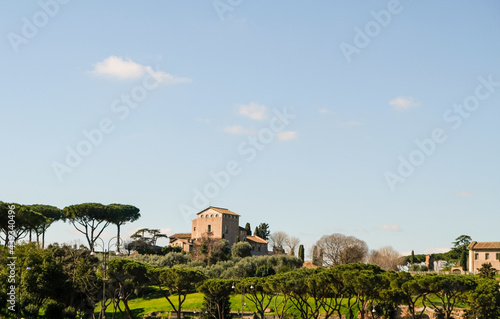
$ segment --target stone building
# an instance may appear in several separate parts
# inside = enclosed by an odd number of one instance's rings
[[[481,268],[484,263],[491,263],[492,267],[500,271],[500,242],[478,242],[474,241],[468,246],[469,252],[469,257],[468,268],[469,272],[476,274],[478,273],[478,268]]]
[[[210,206],[197,214],[197,218],[193,219],[191,233],[178,233],[170,236],[170,245],[180,247],[187,252],[191,251],[199,244],[200,240],[203,236],[209,236],[214,239],[220,239],[222,238],[227,239],[231,247],[237,241],[248,241],[252,246],[252,255],[267,255],[268,251],[267,246],[269,242],[257,236],[248,236],[246,230],[239,226],[240,215],[233,212],[228,209]]]

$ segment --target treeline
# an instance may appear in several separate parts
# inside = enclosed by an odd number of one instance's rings
[[[92,254],[88,248],[52,245],[43,250],[33,243],[16,246],[18,261],[15,277],[16,283],[19,287],[16,297],[18,314],[28,318],[37,318],[41,317],[54,319],[93,318],[96,305],[101,304],[105,310],[121,313],[125,317],[134,318],[133,311],[129,306],[129,301],[135,298],[161,296],[176,312],[181,313],[188,294],[198,291],[204,294],[203,308],[200,314],[204,318],[228,318],[231,307],[229,300],[230,295],[245,292],[246,302],[252,304],[262,318],[266,309],[270,308],[278,318],[295,317],[316,319],[320,317],[361,318],[391,318],[398,306],[407,306],[412,318],[418,318],[427,309],[432,309],[443,318],[451,318],[453,310],[461,303],[469,304],[469,317],[494,319],[499,318],[500,294],[498,282],[492,278],[494,270],[482,272],[482,278],[462,275],[411,275],[406,272],[385,271],[376,265],[359,263],[339,265],[328,268],[301,268],[302,260],[291,256],[283,255],[241,258],[237,257],[208,266],[203,261],[191,261],[182,253],[171,252],[164,256],[113,257],[108,261],[105,255]],[[9,304],[8,295],[2,294],[0,298],[0,308],[6,318],[13,315],[6,308]],[[0,289],[6,292],[9,273],[5,266],[0,273]],[[3,248],[0,255],[0,263],[7,264],[8,250]]]
[[[9,240],[12,242],[16,242],[27,237],[31,243],[36,235],[36,242],[43,247],[45,234],[50,225],[55,222],[61,220],[71,223],[75,229],[84,235],[91,251],[93,251],[96,241],[107,226],[111,224],[117,225],[117,238],[116,249],[119,251],[121,239],[120,238],[120,229],[122,225],[128,222],[133,222],[140,218],[139,208],[131,205],[117,204],[104,205],[99,203],[86,203],[68,206],[63,209],[48,205],[23,205],[15,203],[5,203],[0,201],[0,239],[7,245]],[[9,214],[9,210],[14,213]]]

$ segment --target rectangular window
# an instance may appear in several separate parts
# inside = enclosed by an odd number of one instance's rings
[[[489,258],[489,253],[485,253],[485,260],[488,260]]]
[[[500,253],[496,253],[496,259],[499,260],[500,260]]]
[[[211,232],[211,225],[208,225],[208,232]]]
[[[225,232],[227,235],[228,231],[228,225],[225,225]]]
[[[194,231],[196,231],[196,227],[194,227]]]
[[[477,260],[479,259],[479,254],[477,253],[476,252],[474,257],[476,261]]]
[[[261,247],[259,245],[258,249],[259,253],[261,251]]]

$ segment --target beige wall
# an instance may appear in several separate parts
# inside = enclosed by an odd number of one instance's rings
[[[487,263],[491,263],[492,267],[500,271],[500,262],[497,257],[497,254],[500,254],[500,250],[492,250],[482,249],[480,250],[469,250],[469,272],[478,273],[478,268],[481,268],[482,264]],[[487,259],[485,254],[489,254],[489,258]]]
[[[224,214],[211,209],[197,215],[197,218],[192,221],[192,239],[198,239],[200,238],[209,231],[209,224],[213,238],[224,238],[228,240],[231,246],[235,241],[236,237],[239,236],[239,216]]]

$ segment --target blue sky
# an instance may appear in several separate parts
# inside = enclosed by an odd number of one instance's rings
[[[123,228],[126,235],[141,227],[161,228],[168,234],[190,231],[189,218],[209,204],[233,210],[254,228],[263,221],[274,231],[284,231],[300,238],[307,250],[321,236],[339,232],[365,240],[372,250],[389,245],[401,252],[437,252],[449,248],[455,238],[465,233],[478,241],[498,241],[499,172],[500,64],[500,4],[496,1],[467,2],[372,1],[368,3],[345,1],[272,1],[227,0],[188,2],[183,1],[113,2],[44,0],[29,2],[2,2],[0,11],[2,40],[0,44],[1,119],[0,134],[0,200],[28,204],[40,203],[63,207],[84,202],[123,203],[140,207],[142,219]],[[84,237],[62,221],[49,228],[46,241],[84,242]],[[116,229],[108,227],[104,237],[111,238]]]

